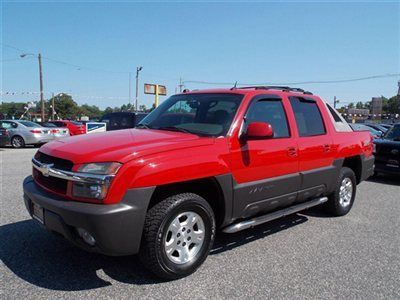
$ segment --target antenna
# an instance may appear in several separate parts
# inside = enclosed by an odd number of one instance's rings
[[[233,90],[237,88],[237,83],[239,82],[235,81],[234,86],[229,90]]]

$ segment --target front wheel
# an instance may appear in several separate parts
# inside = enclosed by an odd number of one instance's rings
[[[336,183],[336,187],[334,192],[330,195],[326,206],[328,213],[329,213],[335,216],[342,216],[347,214],[351,209],[354,202],[355,197],[356,193],[356,178],[354,173],[352,169],[345,167],[343,167],[340,172]]]
[[[184,193],[171,196],[165,199],[151,208],[146,215],[144,230],[140,253],[140,257],[143,264],[151,271],[160,277],[168,279],[177,279],[188,275],[194,272],[204,262],[208,255],[213,243],[215,235],[215,219],[213,211],[207,201],[198,195],[190,193]]]

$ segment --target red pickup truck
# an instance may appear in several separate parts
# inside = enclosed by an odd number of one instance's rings
[[[144,265],[161,277],[172,279],[185,276],[193,272],[203,263],[210,251],[217,230],[232,233],[321,204],[332,216],[343,216],[351,210],[356,194],[356,185],[373,173],[374,162],[372,137],[369,132],[354,132],[338,113],[318,97],[304,90],[285,87],[245,87],[187,92],[170,97],[142,121],[137,128],[97,134],[76,136],[49,143],[40,148],[33,159],[33,175],[26,178],[23,184],[25,204],[31,216],[51,231],[58,233],[82,248],[110,255],[128,255],[138,253]]]

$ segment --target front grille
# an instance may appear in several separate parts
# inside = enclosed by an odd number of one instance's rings
[[[54,168],[66,171],[71,171],[73,166],[73,162],[63,159],[51,156],[50,156],[39,151],[38,151],[35,156],[35,159],[42,163],[47,164],[53,164],[54,166]]]
[[[54,192],[65,195],[67,192],[68,182],[67,180],[50,176],[48,177],[44,176],[41,172],[33,168],[33,176],[35,181],[40,185]],[[35,159],[42,163],[47,164],[54,164],[53,168],[66,171],[72,171],[73,165],[71,161],[51,156],[38,151],[35,156]]]
[[[41,172],[35,169],[33,169],[33,176],[35,181],[40,185],[54,192],[65,195],[67,193],[68,181],[63,179],[58,178],[49,176],[50,177],[45,177]]]

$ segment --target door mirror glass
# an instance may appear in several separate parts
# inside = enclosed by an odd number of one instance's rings
[[[274,134],[272,126],[268,123],[264,122],[253,122],[248,125],[245,136],[247,140],[251,140],[264,139],[273,138]]]

